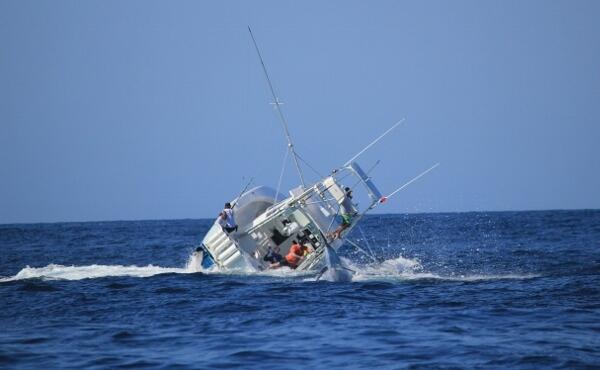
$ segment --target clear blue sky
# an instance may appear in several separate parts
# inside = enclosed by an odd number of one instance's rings
[[[213,217],[244,186],[242,176],[256,176],[256,183],[275,186],[286,147],[284,137],[246,27],[252,27],[281,100],[300,154],[323,173],[342,163],[403,116],[408,122],[360,160],[366,169],[379,158],[382,162],[372,175],[383,192],[388,192],[438,160],[442,165],[379,210],[385,213],[490,210],[600,208],[600,1],[23,1],[1,0],[0,11],[0,223],[54,221],[190,218]],[[298,184],[293,168],[289,164],[283,188]]]

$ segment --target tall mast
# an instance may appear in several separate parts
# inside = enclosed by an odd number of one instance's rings
[[[300,178],[301,183],[303,188],[305,188],[305,182],[303,174],[298,161],[298,157],[295,151],[294,145],[288,128],[287,122],[283,114],[281,107],[281,103],[277,97],[273,86],[270,79],[264,62],[257,44],[250,27],[248,26],[249,32],[254,44],[257,53],[261,63],[263,71],[269,86],[274,101],[273,103],[276,108],[286,136],[288,144],[288,150],[292,153],[295,165]]]

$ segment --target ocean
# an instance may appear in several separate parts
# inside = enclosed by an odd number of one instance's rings
[[[600,368],[600,210],[556,211],[371,215],[351,237],[371,253],[365,254],[347,245],[339,253],[356,272],[352,282],[317,281],[309,275],[278,272],[258,273],[203,271],[188,267],[189,258],[213,220],[130,221],[0,225],[0,369],[113,369],[117,368],[180,369],[196,368],[317,369],[485,368],[505,369]]]

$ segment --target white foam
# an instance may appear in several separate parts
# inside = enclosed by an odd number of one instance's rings
[[[204,270],[201,264],[202,264],[202,256],[199,252],[195,252],[190,255],[186,264],[185,270],[189,272],[204,272]]]
[[[148,277],[161,274],[170,273],[186,274],[187,273],[218,273],[218,268],[204,269],[201,264],[202,260],[200,254],[195,252],[190,255],[184,268],[164,267],[152,265],[142,266],[131,265],[127,266],[121,265],[98,265],[96,264],[84,266],[67,266],[55,264],[51,264],[44,267],[33,267],[27,266],[20,271],[15,276],[4,278],[0,278],[0,282],[4,282],[36,278],[52,280],[77,280],[116,276]]]
[[[409,280],[421,280],[432,279],[450,281],[457,281],[470,282],[490,280],[517,279],[530,279],[540,276],[535,274],[496,274],[486,275],[476,274],[442,275],[424,271],[420,262],[416,259],[410,259],[402,257],[386,260],[380,263],[363,266],[358,266],[347,260],[345,260],[349,267],[356,271],[352,281],[386,281]]]
[[[42,267],[34,267],[26,266],[14,276],[5,278],[0,278],[0,282],[5,282],[37,278],[52,280],[78,280],[117,276],[146,277],[168,273],[186,274],[200,272],[210,274],[241,275],[267,276],[285,278],[310,277],[304,281],[314,281],[315,271],[295,271],[285,267],[278,269],[260,271],[244,270],[219,270],[215,265],[210,269],[204,269],[201,265],[201,261],[197,253],[193,253],[189,258],[184,268],[164,267],[152,265],[142,266],[106,265],[68,266],[53,264]],[[365,265],[357,265],[348,259],[342,258],[345,265],[355,272],[352,281],[392,281],[430,279],[471,282],[490,280],[515,279],[528,279],[540,276],[533,274],[505,274],[483,275],[479,274],[467,275],[454,275],[446,276],[425,271],[418,260],[406,258],[400,256],[380,263]]]
[[[167,268],[153,265],[141,266],[105,265],[67,266],[52,264],[37,268],[28,266],[19,271],[15,276],[1,279],[0,282],[39,278],[51,280],[77,280],[115,276],[147,277],[167,273],[188,273],[193,272],[186,269],[178,268]]]

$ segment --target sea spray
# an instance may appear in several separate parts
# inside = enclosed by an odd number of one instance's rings
[[[519,279],[529,279],[539,277],[539,274],[470,274],[448,275],[439,274],[425,271],[419,260],[407,258],[400,256],[399,257],[386,260],[380,263],[375,263],[364,265],[359,265],[353,264],[349,259],[344,259],[346,264],[352,269],[356,271],[352,281],[391,281],[432,279],[450,281],[465,281],[463,282],[486,280]]]
[[[192,253],[189,257],[185,267],[185,270],[191,273],[198,272],[204,272],[204,270],[202,266],[202,261],[203,259],[202,252],[197,251]]]

